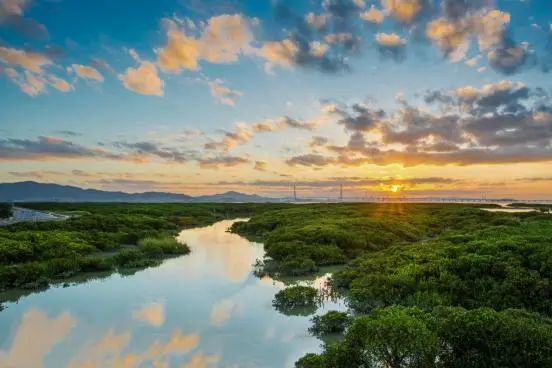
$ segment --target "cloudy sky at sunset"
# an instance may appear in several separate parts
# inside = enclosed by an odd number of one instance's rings
[[[143,0],[0,0],[0,183],[30,180],[109,190],[178,192],[196,195],[234,190],[273,196],[290,196],[290,184],[296,182],[301,196],[335,196],[341,183],[349,196],[379,195],[393,188],[413,196],[434,196],[552,198],[552,7],[548,0]]]

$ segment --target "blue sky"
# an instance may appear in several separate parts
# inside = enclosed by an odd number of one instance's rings
[[[131,191],[167,190],[199,194],[229,189],[285,196],[291,182],[298,182],[305,195],[330,195],[339,181],[355,194],[387,192],[394,185],[413,195],[480,195],[547,197],[552,173],[552,126],[551,79],[548,69],[552,67],[552,7],[543,0],[438,0],[206,1],[138,1],[0,0],[0,181],[34,180]]]

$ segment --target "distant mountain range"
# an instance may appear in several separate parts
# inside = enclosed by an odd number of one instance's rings
[[[232,191],[220,194],[199,196],[195,197],[183,194],[163,192],[155,192],[133,193],[105,191],[92,189],[85,189],[73,186],[68,186],[55,184],[39,183],[31,181],[11,183],[0,183],[0,202],[118,202],[151,203],[203,202],[270,202],[279,201],[279,199],[265,197],[241,193]]]

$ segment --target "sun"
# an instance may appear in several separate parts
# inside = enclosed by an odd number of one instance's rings
[[[394,193],[396,193],[400,191],[401,187],[400,185],[393,185],[390,187],[390,191]]]

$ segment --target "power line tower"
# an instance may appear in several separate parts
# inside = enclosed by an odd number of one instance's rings
[[[339,197],[341,202],[343,202],[343,184],[340,184],[340,197]]]
[[[294,201],[297,201],[297,196],[296,185],[294,182],[293,187],[293,195]]]

